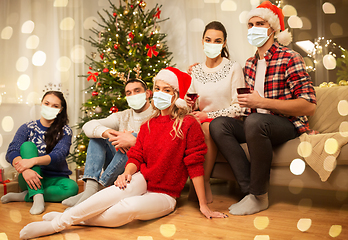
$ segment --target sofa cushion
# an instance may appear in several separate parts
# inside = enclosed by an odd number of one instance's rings
[[[338,86],[340,87],[321,88],[317,87],[315,88],[317,101],[317,105],[315,113],[313,116],[309,117],[309,124],[311,129],[318,131],[321,133],[331,133],[340,131],[340,126],[342,122],[346,122],[348,125],[348,115],[341,115],[338,110],[339,106],[344,108],[345,112],[347,111],[348,90],[348,86]]]

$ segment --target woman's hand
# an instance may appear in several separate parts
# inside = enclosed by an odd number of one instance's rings
[[[187,71],[187,72],[190,76],[192,73],[192,68],[200,63],[195,63],[191,65],[190,65]]]
[[[41,180],[39,180],[43,178],[38,174],[38,173],[31,169],[27,169],[22,172],[22,175],[24,179],[31,189],[32,189],[36,190],[41,188]]]
[[[132,175],[127,173],[124,173],[118,176],[118,177],[114,183],[115,186],[121,188],[119,189],[124,189],[126,188],[128,183],[130,183],[131,179],[132,179]]]
[[[32,159],[22,159],[16,162],[14,165],[15,168],[18,173],[24,173],[22,172],[28,169],[31,169],[35,164],[35,158],[30,158]]]
[[[203,204],[201,205],[200,206],[200,211],[201,211],[203,215],[209,219],[216,218],[226,218],[229,216],[223,213],[217,212],[215,212],[211,211],[207,205],[208,204]]]
[[[208,117],[207,113],[199,111],[196,111],[192,113],[196,119],[200,122],[208,118]]]

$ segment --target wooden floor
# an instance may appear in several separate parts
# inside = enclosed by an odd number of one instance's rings
[[[291,240],[348,239],[348,192],[321,191],[306,189],[297,194],[291,193],[287,187],[270,187],[270,209],[250,216],[233,216],[229,214],[229,218],[208,220],[200,214],[197,203],[187,201],[188,190],[185,188],[182,195],[178,202],[176,211],[168,216],[153,221],[135,221],[125,226],[118,228],[89,227],[75,226],[60,233],[40,238],[49,240],[122,239],[147,240],[167,239],[180,240],[201,240],[220,239],[257,240],[274,239],[278,240],[287,239]],[[19,232],[22,227],[33,221],[40,221],[43,215],[29,215],[30,203],[9,203],[0,205],[0,240],[10,240],[19,239]],[[237,191],[231,184],[216,181],[213,185],[214,202],[209,205],[212,209],[228,213],[227,208],[238,200]],[[58,203],[46,203],[46,213],[50,211],[63,211],[65,207]]]

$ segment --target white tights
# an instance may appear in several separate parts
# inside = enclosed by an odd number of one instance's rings
[[[176,203],[176,199],[166,194],[150,192],[147,191],[147,184],[142,174],[139,172],[132,176],[132,180],[127,186],[127,188],[123,190],[113,185],[98,192],[79,204],[69,209],[63,213],[56,215],[50,223],[50,227],[46,228],[48,221],[32,223],[23,228],[21,232],[21,238],[31,238],[51,234],[55,232],[59,232],[70,226],[79,224],[95,226],[114,227],[121,226],[130,222],[134,219],[143,220],[148,220],[161,217],[170,213],[174,210]],[[35,229],[40,229],[40,223],[42,223],[42,228],[45,228],[49,231],[41,230],[35,231]]]

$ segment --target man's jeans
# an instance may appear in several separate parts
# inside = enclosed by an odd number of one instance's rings
[[[93,179],[102,185],[106,187],[112,185],[119,175],[123,173],[125,168],[125,165],[128,159],[127,155],[122,153],[120,150],[118,152],[108,139],[96,138],[91,138],[88,146],[84,174],[82,179]],[[131,134],[136,137],[137,136],[136,132]],[[103,168],[104,172],[101,174]]]

